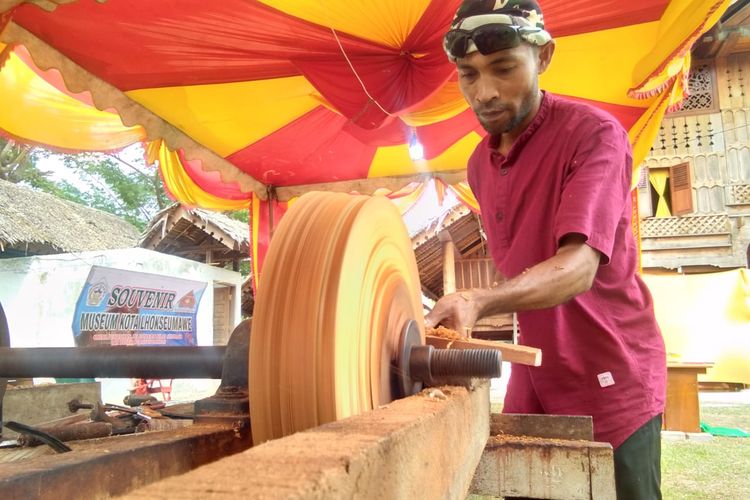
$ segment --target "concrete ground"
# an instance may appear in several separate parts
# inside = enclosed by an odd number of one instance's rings
[[[699,393],[700,406],[725,406],[746,405],[750,405],[750,389],[745,389],[740,391],[703,391]]]

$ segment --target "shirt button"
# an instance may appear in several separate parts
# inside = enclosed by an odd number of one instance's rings
[[[503,221],[504,217],[504,216],[503,212],[497,212],[496,215],[496,220],[499,221]]]
[[[507,167],[504,167],[500,169],[499,172],[501,176],[504,176],[508,174],[509,170]]]

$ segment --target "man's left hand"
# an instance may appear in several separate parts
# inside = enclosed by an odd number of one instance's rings
[[[450,294],[440,298],[431,312],[426,315],[425,320],[425,324],[426,328],[432,328],[436,327],[440,324],[455,331],[464,336],[469,336],[473,327],[478,319],[479,313],[478,305],[471,290],[468,290]]]

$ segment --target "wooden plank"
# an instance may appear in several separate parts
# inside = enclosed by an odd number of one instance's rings
[[[542,352],[540,349],[526,346],[476,339],[453,340],[434,336],[426,335],[426,343],[436,348],[469,349],[493,349],[501,352],[503,361],[530,366],[540,366],[542,361]]]
[[[555,440],[514,436],[494,436],[489,438],[485,451],[477,468],[470,492],[477,495],[489,495],[503,497],[525,497],[543,499],[592,500],[614,500],[616,496],[612,447],[608,444],[588,441]]]
[[[594,437],[593,430],[593,419],[589,416],[536,415],[528,414],[492,414],[490,422],[490,435],[499,435],[528,436],[543,438],[593,441]]]
[[[489,392],[487,382],[472,390],[455,386],[430,389],[369,412],[267,442],[244,452],[202,467],[184,475],[149,485],[146,489],[131,493],[127,498],[142,500],[145,492],[149,499],[168,499],[305,498],[402,498],[406,499],[465,498],[489,436]]]
[[[248,429],[229,424],[192,425],[169,432],[149,432],[83,441],[72,443],[73,452],[29,457],[23,460],[3,464],[0,468],[0,496],[4,499],[32,499],[42,500],[79,499],[83,500],[109,498],[136,490],[139,498],[143,499],[143,491],[138,489],[152,482],[186,472],[218,459],[246,449],[251,445]],[[34,450],[46,450],[45,446]]]

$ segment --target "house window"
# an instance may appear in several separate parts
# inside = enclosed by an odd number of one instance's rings
[[[649,186],[651,197],[652,217],[667,217],[685,215],[694,212],[690,164],[686,162],[665,168],[653,169],[649,172]]]
[[[692,188],[689,163],[683,163],[669,167],[669,179],[671,207],[672,215],[677,216],[688,214],[693,212],[693,205]]]
[[[685,99],[680,110],[669,115],[670,116],[675,116],[697,114],[703,114],[718,111],[718,99],[716,89],[715,71],[712,63],[708,62],[694,62],[690,72],[688,86],[688,95]]]

